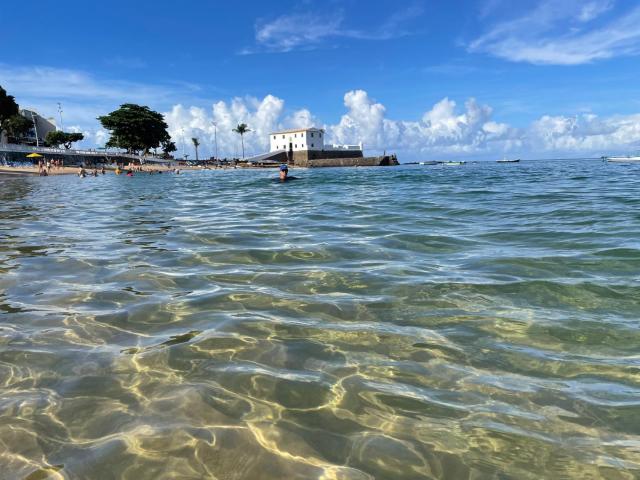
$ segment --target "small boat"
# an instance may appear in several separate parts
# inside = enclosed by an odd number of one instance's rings
[[[419,162],[419,165],[437,165],[443,162],[435,161],[425,161],[423,162]]]
[[[520,159],[508,159],[504,158],[506,159],[497,160],[497,163],[519,163],[520,161]]]
[[[448,166],[458,166],[466,164],[466,162],[464,161],[446,161],[448,162],[443,162],[443,165]]]
[[[636,162],[640,162],[640,155],[635,155],[637,156],[616,156],[602,157],[608,162],[619,163]]]

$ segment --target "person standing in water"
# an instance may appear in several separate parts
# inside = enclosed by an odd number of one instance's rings
[[[279,179],[281,182],[285,182],[291,180],[296,180],[299,178],[297,177],[288,175],[288,167],[286,164],[282,164],[280,167],[279,175]]]

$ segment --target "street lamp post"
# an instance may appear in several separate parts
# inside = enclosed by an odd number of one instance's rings
[[[214,136],[215,152],[215,156],[216,162],[218,159],[218,154],[217,135],[217,122],[214,121],[213,123],[214,129]]]

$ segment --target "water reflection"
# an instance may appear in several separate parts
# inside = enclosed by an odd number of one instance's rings
[[[640,387],[637,320],[640,307],[637,177],[601,162],[522,163],[515,168],[470,164],[464,169],[427,168],[312,170],[298,173],[304,180],[284,186],[268,181],[269,172],[216,171],[176,176],[0,179],[0,457],[9,478],[231,478],[406,479],[637,478],[640,474]]]

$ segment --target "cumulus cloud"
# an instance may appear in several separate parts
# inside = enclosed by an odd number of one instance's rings
[[[486,53],[511,61],[538,64],[576,65],[619,56],[636,55],[640,53],[640,6],[626,11],[607,22],[602,18],[605,13],[610,11],[613,4],[611,0],[593,0],[589,1],[567,0],[560,2],[553,0],[543,0],[531,11],[520,17],[493,25],[488,31],[470,43],[468,47],[470,51]]]
[[[293,112],[289,117],[284,117],[284,101],[272,95],[267,95],[261,100],[254,97],[237,97],[228,102],[220,101],[213,104],[210,113],[199,107],[185,107],[179,104],[174,106],[165,116],[172,137],[181,153],[183,148],[190,150],[190,138],[195,137],[199,138],[203,145],[203,151],[213,153],[215,149],[215,141],[217,135],[218,151],[220,156],[239,156],[241,151],[240,136],[232,130],[240,123],[246,123],[251,131],[244,135],[245,153],[249,155],[261,153],[269,149],[268,133],[281,128],[314,125],[315,121],[308,110]]]
[[[186,153],[191,154],[190,137],[198,137],[202,143],[201,151],[212,154],[214,146],[214,121],[217,126],[219,152],[221,156],[236,156],[240,154],[239,136],[231,130],[239,123],[247,123],[252,131],[244,137],[247,155],[262,153],[268,150],[268,133],[284,128],[317,126],[325,129],[327,143],[350,144],[363,143],[367,154],[395,151],[403,161],[448,157],[491,158],[504,155],[532,157],[586,155],[598,156],[613,152],[623,152],[637,148],[640,144],[640,114],[602,118],[592,114],[573,116],[543,116],[524,128],[516,128],[494,119],[492,108],[471,98],[461,106],[449,98],[444,98],[426,110],[419,118],[411,120],[388,119],[385,106],[371,98],[365,90],[352,90],[344,95],[345,112],[336,124],[324,123],[305,108],[288,114],[283,100],[269,94],[263,98],[245,97],[214,103],[209,111],[196,107],[175,106],[166,115],[172,136],[181,151],[184,131]]]
[[[530,148],[543,148],[545,152],[562,154],[566,152],[589,154],[604,154],[610,151],[623,152],[640,147],[640,114],[602,118],[592,114],[584,114],[577,116],[544,116],[532,123],[527,132],[528,136],[527,141]]]
[[[455,156],[486,158],[505,155],[540,156],[600,155],[633,151],[640,148],[640,114],[622,116],[600,117],[592,114],[557,116],[542,116],[527,127],[515,128],[495,118],[491,107],[470,98],[461,105],[446,97],[410,119],[390,119],[384,104],[374,99],[364,90],[349,91],[344,96],[344,113],[336,120],[317,118],[310,109],[288,110],[283,99],[269,94],[262,98],[241,97],[218,101],[204,108],[198,98],[185,103],[177,103],[174,98],[185,98],[185,90],[190,91],[188,85],[174,91],[167,87],[106,81],[78,71],[35,67],[29,68],[7,67],[0,64],[0,83],[19,98],[21,104],[34,107],[44,114],[57,111],[57,100],[64,101],[64,120],[67,129],[84,133],[86,139],[78,145],[84,148],[104,147],[109,135],[94,118],[121,104],[121,99],[148,104],[164,110],[170,133],[178,148],[178,154],[186,153],[193,156],[191,137],[198,137],[203,145],[200,150],[203,156],[214,155],[216,134],[219,156],[240,156],[240,137],[232,131],[238,123],[247,123],[251,131],[245,135],[245,151],[247,155],[262,153],[268,149],[268,133],[279,129],[317,126],[327,130],[327,142],[343,144],[363,143],[367,154],[378,154],[384,151],[396,151],[404,161]],[[593,7],[589,11],[574,14],[586,19],[598,10]]]
[[[520,144],[515,129],[491,120],[492,109],[488,106],[479,104],[475,99],[469,99],[465,104],[464,111],[458,112],[456,102],[445,98],[424,113],[420,120],[392,120],[385,117],[386,110],[383,105],[372,100],[365,91],[359,90],[346,93],[344,101],[348,110],[337,125],[327,127],[328,135],[339,143],[363,142],[367,148],[377,151],[388,149],[402,151],[414,155],[455,154],[481,152],[493,149],[513,148]]]

